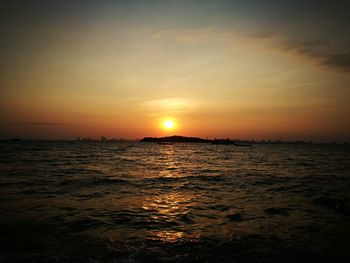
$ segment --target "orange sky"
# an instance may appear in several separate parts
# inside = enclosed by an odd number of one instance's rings
[[[53,139],[72,139],[78,137],[109,137],[134,139],[149,136],[181,135],[217,138],[222,137],[256,139],[297,139],[327,141],[341,141],[350,139],[350,113],[349,98],[350,70],[349,39],[343,31],[344,15],[342,6],[317,10],[317,15],[300,1],[294,1],[301,5],[291,6],[275,1],[260,12],[261,2],[253,1],[249,4],[239,1],[146,1],[116,2],[102,1],[98,3],[79,1],[72,3],[55,2],[52,6],[39,1],[32,4],[17,5],[1,2],[2,17],[0,52],[2,59],[0,63],[0,138],[5,139],[15,137]],[[161,123],[166,119],[173,119],[176,125],[173,129],[165,130]],[[295,18],[299,24],[289,22]]]

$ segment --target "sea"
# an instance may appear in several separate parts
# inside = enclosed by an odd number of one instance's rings
[[[283,144],[254,144],[250,147],[239,147],[232,145],[218,145],[203,143],[176,143],[172,145],[161,145],[154,143],[125,142],[39,141],[0,142],[0,262],[350,262],[350,145],[308,144],[295,145]]]

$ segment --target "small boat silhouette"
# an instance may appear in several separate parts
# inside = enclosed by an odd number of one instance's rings
[[[253,145],[249,142],[245,141],[235,141],[227,139],[216,139],[211,142],[213,144],[227,145],[242,146],[251,146]]]
[[[252,144],[248,142],[234,142],[234,145],[237,146],[252,146]]]

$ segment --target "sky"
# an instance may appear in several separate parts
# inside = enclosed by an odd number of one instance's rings
[[[350,28],[350,1],[279,0],[255,1],[204,0],[114,1],[110,0],[88,1],[36,1],[0,0],[0,139],[19,137],[37,139],[73,139],[77,137],[99,137],[136,139],[151,136],[182,135],[215,138],[267,139],[330,141],[350,141]],[[173,121],[168,128],[164,125],[164,121]]]

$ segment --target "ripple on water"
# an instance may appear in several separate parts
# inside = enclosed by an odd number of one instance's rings
[[[156,260],[156,253],[160,253],[160,258],[180,262],[194,256],[201,262],[200,254],[212,262],[244,261],[244,253],[264,258],[265,254],[274,255],[273,249],[289,249],[279,244],[291,244],[295,241],[318,244],[326,244],[328,239],[334,240],[350,233],[349,219],[350,213],[349,205],[350,179],[347,172],[350,165],[350,153],[348,148],[311,145],[301,147],[296,145],[257,145],[249,149],[216,145],[177,144],[167,147],[152,144],[47,142],[28,142],[26,146],[2,145],[0,173],[1,225],[6,232],[12,230],[12,238],[9,233],[6,240],[14,246],[23,238],[34,243],[38,240],[51,240],[50,248],[65,247],[63,240],[75,240],[79,236],[94,239],[110,237],[118,240],[110,246],[111,251],[126,260],[131,254],[136,261],[143,257]],[[42,232],[23,226],[23,222],[39,225],[45,221],[49,226]],[[286,258],[281,257],[270,261],[278,262]],[[215,252],[218,258],[210,258],[210,254]],[[333,244],[349,244],[344,241]],[[24,236],[17,229],[23,229]],[[137,243],[127,242],[135,239]],[[84,245],[73,242],[77,246]]]

